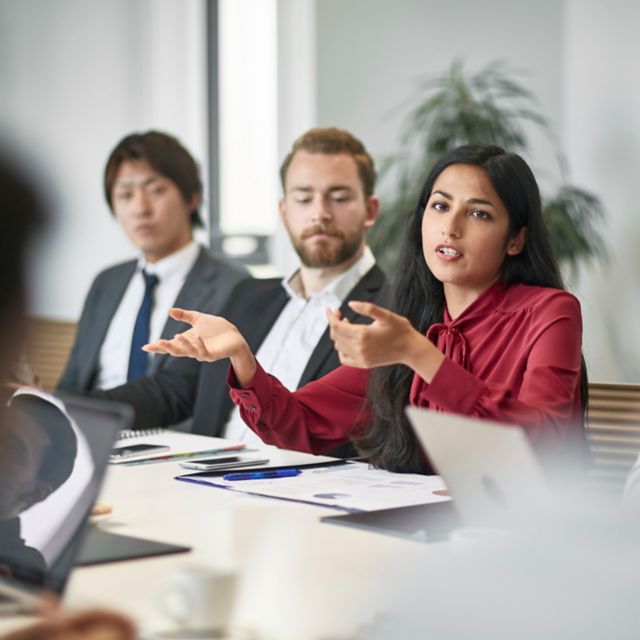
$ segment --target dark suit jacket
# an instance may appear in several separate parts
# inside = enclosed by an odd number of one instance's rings
[[[94,388],[99,362],[100,350],[113,316],[136,269],[137,262],[133,260],[107,269],[96,277],[87,296],[78,325],[76,339],[64,372],[58,384],[58,389],[74,393],[86,393]],[[175,301],[175,306],[219,314],[234,288],[241,280],[249,278],[245,268],[213,254],[203,246]],[[171,338],[178,332],[185,330],[186,325],[168,318],[161,334],[163,338]],[[154,374],[163,369],[170,360],[169,356],[161,355],[150,359],[149,374]],[[194,361],[190,365],[196,375],[200,364]]]
[[[103,392],[107,398],[131,404],[135,411],[134,426],[139,428],[172,424],[193,416],[193,432],[213,436],[221,436],[233,405],[230,399],[227,383],[228,360],[203,364],[196,376],[187,364],[188,358],[176,358],[155,375]],[[237,326],[255,354],[288,301],[288,297],[279,278],[248,280],[241,282],[233,293],[224,315]],[[349,293],[341,308],[342,313],[354,323],[368,322],[368,319],[353,312],[346,302],[353,300],[371,301],[386,306],[385,274],[375,265]],[[307,364],[300,381],[300,386],[325,375],[340,365],[327,329],[319,341]]]

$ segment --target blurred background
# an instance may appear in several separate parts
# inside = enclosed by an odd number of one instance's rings
[[[32,289],[32,313],[51,318],[76,321],[91,280],[99,270],[134,254],[110,213],[102,193],[102,173],[109,151],[126,133],[157,128],[178,136],[200,162],[204,177],[208,229],[200,239],[246,260],[258,274],[283,274],[296,263],[277,218],[278,166],[295,138],[311,126],[340,126],[359,136],[379,163],[402,150],[401,132],[421,78],[445,74],[456,59],[472,74],[497,59],[524,73],[518,79],[533,94],[537,112],[543,115],[556,136],[556,145],[534,124],[523,123],[530,142],[525,153],[544,190],[554,191],[560,178],[556,153],[558,145],[566,156],[566,180],[599,197],[607,216],[597,228],[609,256],[567,271],[570,288],[582,301],[585,326],[584,349],[592,381],[640,381],[640,338],[635,330],[640,311],[640,204],[634,185],[640,170],[640,86],[634,61],[640,57],[640,4],[632,0],[459,0],[454,3],[428,0],[58,0],[0,0],[0,133],[5,142],[18,145],[47,184],[56,216],[37,252]],[[396,195],[398,176],[391,170],[378,184],[383,203]]]

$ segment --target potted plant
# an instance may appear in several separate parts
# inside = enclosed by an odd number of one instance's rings
[[[411,100],[414,104],[404,121],[401,137],[402,152],[384,159],[381,165],[381,175],[395,178],[394,193],[382,197],[382,213],[370,236],[370,243],[379,262],[387,269],[392,269],[401,245],[401,238],[409,215],[418,199],[420,187],[432,163],[449,150],[464,144],[495,144],[515,153],[528,155],[528,142],[524,124],[529,123],[541,129],[554,147],[560,178],[560,186],[555,195],[547,197],[543,193],[543,211],[557,259],[575,275],[579,263],[606,257],[605,247],[596,228],[605,214],[599,199],[595,195],[566,183],[567,169],[564,157],[546,119],[536,111],[535,97],[514,77],[517,73],[508,69],[503,61],[492,62],[474,75],[466,74],[462,61],[456,60],[445,74],[439,77],[429,77],[419,83],[416,96]]]

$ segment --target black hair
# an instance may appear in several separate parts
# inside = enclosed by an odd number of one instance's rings
[[[522,251],[516,255],[507,255],[502,266],[501,279],[505,285],[522,284],[565,289],[542,214],[541,198],[536,180],[527,163],[519,156],[496,146],[486,145],[465,145],[450,151],[435,164],[426,178],[414,213],[409,222],[394,287],[394,311],[407,318],[418,331],[425,333],[428,327],[444,319],[445,300],[443,284],[432,274],[424,260],[421,231],[423,215],[437,177],[448,167],[455,164],[474,165],[484,170],[509,214],[509,238],[514,236],[526,226],[526,241]],[[355,442],[359,452],[377,466],[397,471],[420,472],[425,471],[425,458],[404,414],[414,371],[403,365],[392,365],[372,370],[366,399],[372,416],[372,423]],[[583,359],[581,377],[581,387],[583,410],[586,403],[587,377]]]
[[[174,182],[180,191],[185,201],[189,202],[195,194],[202,196],[203,188],[199,168],[195,160],[185,147],[174,136],[154,130],[143,133],[132,133],[121,140],[112,151],[105,166],[104,179],[104,194],[110,208],[113,213],[112,194],[118,171],[123,162],[130,160],[140,160],[145,161],[158,173]],[[192,228],[204,226],[197,206],[190,213],[190,223]]]

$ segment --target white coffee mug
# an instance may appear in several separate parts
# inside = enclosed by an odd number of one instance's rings
[[[235,593],[236,577],[233,572],[225,570],[217,570],[205,567],[183,567],[172,572],[158,590],[156,600],[163,613],[179,625],[180,629],[193,631],[216,630],[225,630],[228,626],[231,617]]]

